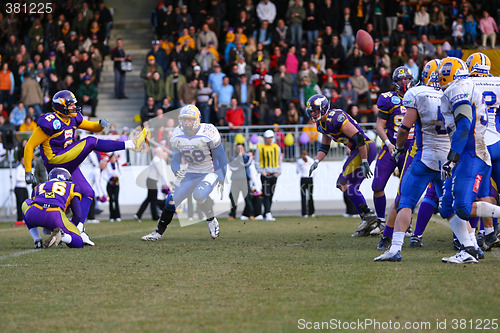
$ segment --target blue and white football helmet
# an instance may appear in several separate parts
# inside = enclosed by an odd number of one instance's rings
[[[70,172],[67,169],[59,167],[51,170],[48,175],[49,180],[69,181],[71,181],[71,176]]]
[[[67,90],[62,90],[53,95],[52,101],[52,106],[53,110],[63,115],[68,116],[75,117],[77,113],[81,112],[81,107],[79,106],[72,110],[68,110],[68,106],[75,104],[76,105],[77,101],[76,97],[71,91]]]
[[[441,64],[441,59],[434,59],[430,61],[424,66],[424,67],[422,71],[422,81],[424,85],[432,87],[439,88],[440,90],[440,86],[438,82],[438,69]]]
[[[198,108],[194,105],[186,105],[180,109],[178,118],[180,126],[181,126],[186,134],[194,133],[200,125],[201,121],[201,114]]]
[[[319,94],[311,96],[308,100],[306,104],[306,108],[305,110],[308,117],[314,122],[319,121],[324,115],[328,113],[330,106],[329,100],[326,96]]]

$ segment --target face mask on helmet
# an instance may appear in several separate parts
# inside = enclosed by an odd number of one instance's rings
[[[477,52],[472,54],[467,58],[466,63],[470,76],[490,76],[491,62],[488,56],[480,52]]]
[[[438,73],[437,71],[441,63],[441,59],[433,59],[427,63],[422,71],[422,81],[424,85],[440,89],[440,86],[438,80]]]
[[[329,103],[328,98],[321,94],[317,94],[309,98],[306,104],[306,113],[310,119],[314,122],[319,121],[329,110]]]
[[[53,96],[52,100],[52,104],[53,110],[61,114],[66,116],[75,117],[77,113],[81,112],[81,107],[76,105],[77,101],[75,95],[71,92],[67,90],[63,90],[58,92]]]
[[[192,105],[188,105],[183,107],[180,111],[178,119],[179,119],[179,123],[183,129],[185,133],[191,133],[195,132],[198,128],[200,124],[200,118],[201,116],[199,110],[196,106]]]
[[[50,171],[48,176],[49,180],[69,181],[71,181],[71,175],[69,171],[67,169],[63,168],[55,168]]]
[[[439,68],[438,69],[438,81],[442,89],[445,90],[450,84],[456,80],[464,79],[468,77],[469,73],[466,64],[461,59],[453,57],[448,57],[443,59]]]
[[[395,86],[397,91],[401,92],[402,94],[406,93],[407,90],[413,86],[413,75],[412,70],[407,67],[403,66],[399,66],[401,67],[396,68],[393,73],[393,82]]]

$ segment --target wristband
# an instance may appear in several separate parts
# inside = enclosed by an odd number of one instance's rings
[[[368,160],[366,159],[362,159],[362,163],[366,163],[364,162],[368,163]]]
[[[384,142],[386,146],[390,146],[388,145],[392,144],[390,140],[388,139],[387,138]]]
[[[320,161],[317,159],[314,160],[315,163],[319,163]]]

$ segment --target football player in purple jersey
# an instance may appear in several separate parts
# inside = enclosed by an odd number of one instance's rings
[[[103,140],[90,136],[76,142],[77,128],[93,132],[99,132],[109,125],[109,121],[101,118],[98,123],[85,120],[80,112],[81,108],[76,105],[77,100],[74,94],[67,90],[61,90],[52,97],[52,107],[54,112],[47,113],[39,117],[37,121],[37,127],[31,136],[25,148],[25,161],[26,181],[29,185],[35,182],[35,178],[32,172],[31,167],[34,149],[40,145],[41,156],[49,173],[53,168],[60,167],[67,169],[71,174],[74,183],[78,185],[82,195],[81,204],[81,220],[77,227],[81,234],[84,244],[95,245],[84,231],[83,225],[87,217],[90,206],[94,197],[94,191],[78,167],[86,157],[94,150],[102,152],[108,152],[129,149],[140,151],[143,144],[148,134],[146,127],[132,140],[123,141]]]
[[[33,189],[32,198],[28,199],[23,203],[22,208],[24,219],[35,244],[35,248],[39,248],[57,246],[61,241],[74,248],[83,248],[83,242],[79,231],[76,226],[81,219],[80,200],[82,196],[79,192],[77,186],[71,182],[71,176],[68,170],[61,168],[53,168],[49,174],[49,181],[39,184]],[[46,230],[52,231],[51,237],[43,245],[38,227],[42,227]],[[69,220],[65,213],[69,205],[73,213],[73,223]]]
[[[342,192],[346,193],[349,198],[354,204],[362,220],[356,230],[355,237],[363,236],[367,236],[377,220],[377,218],[373,211],[369,208],[363,195],[359,190],[359,186],[365,178],[369,178],[373,175],[370,169],[370,164],[375,158],[377,151],[375,144],[366,136],[364,132],[355,120],[349,115],[341,109],[336,109],[330,110],[328,99],[322,95],[318,94],[309,98],[306,105],[306,112],[309,118],[316,123],[318,132],[323,134],[321,145],[318,152],[315,160],[310,169],[309,175],[318,167],[319,162],[325,158],[330,148],[331,140],[342,143],[351,150],[349,156],[344,164],[343,169],[337,180],[336,185]]]
[[[392,78],[396,89],[382,94],[378,97],[377,104],[379,111],[377,115],[376,131],[378,135],[384,143],[377,157],[375,168],[374,179],[372,185],[374,204],[376,213],[379,219],[378,224],[379,230],[383,229],[385,223],[386,199],[384,190],[389,179],[394,170],[398,167],[400,175],[403,174],[403,169],[405,165],[405,154],[401,154],[396,162],[391,156],[395,148],[397,133],[406,112],[406,108],[402,104],[403,97],[407,90],[413,86],[413,76],[412,72],[408,67],[400,66],[394,70]],[[407,141],[404,146],[407,151],[410,151],[414,141],[414,125],[410,130]],[[406,169],[411,163],[411,159],[406,163]]]

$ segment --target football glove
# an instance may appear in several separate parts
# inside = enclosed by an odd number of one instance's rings
[[[309,172],[309,176],[310,178],[313,172],[318,166],[319,162],[318,160],[314,160],[314,162],[311,166]]]
[[[397,162],[399,157],[399,155],[405,155],[407,150],[404,147],[402,148],[395,147],[395,148],[392,154],[393,159]]]
[[[184,169],[180,169],[175,172],[175,177],[180,180],[184,179],[185,178],[186,170]]]
[[[25,174],[25,180],[27,184],[34,184],[36,181],[36,179],[33,173],[29,172],[28,172],[26,173]]]
[[[110,122],[107,119],[103,118],[104,119],[101,119],[100,118],[99,123],[101,127],[106,128],[110,126]]]
[[[221,200],[223,199],[224,187],[224,182],[222,181],[218,181],[217,185],[216,185],[218,190],[220,194]]]
[[[369,179],[367,178],[371,178],[373,175],[372,170],[371,172],[370,166],[367,160],[363,160],[361,165],[361,169],[363,173],[363,177]]]
[[[448,160],[445,164],[443,164],[441,171],[441,178],[442,180],[446,180],[446,178],[451,178],[452,176],[452,170],[454,167],[456,163],[452,161]]]

